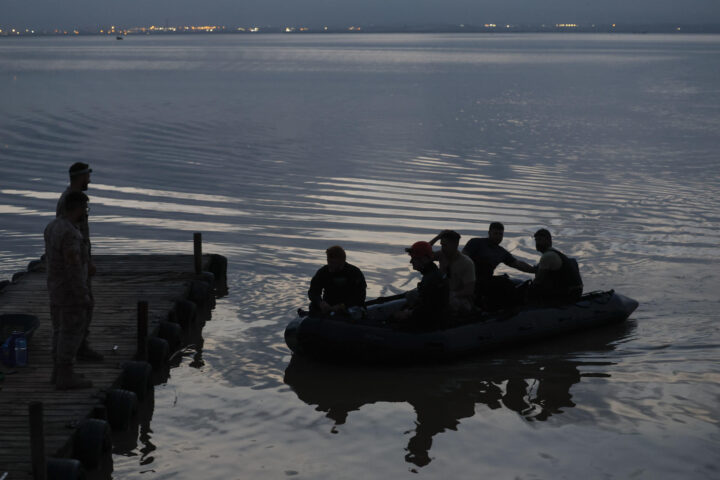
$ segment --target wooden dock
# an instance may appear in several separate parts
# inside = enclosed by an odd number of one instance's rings
[[[105,255],[92,257],[98,269],[92,280],[95,306],[90,332],[91,345],[106,356],[102,363],[76,363],[76,370],[93,381],[93,388],[73,391],[57,391],[49,381],[52,365],[50,349],[52,332],[45,274],[42,264],[21,275],[0,291],[0,314],[31,314],[41,321],[28,346],[28,366],[21,368],[0,367],[5,379],[0,382],[0,479],[6,474],[8,480],[33,478],[28,406],[30,401],[43,402],[45,450],[46,457],[64,457],[72,455],[72,433],[79,422],[91,416],[103,402],[102,392],[119,385],[123,364],[134,359],[138,350],[138,302],[147,301],[149,332],[155,331],[160,322],[166,320],[178,301],[193,296],[201,277],[194,272],[208,269],[219,256],[167,255]]]

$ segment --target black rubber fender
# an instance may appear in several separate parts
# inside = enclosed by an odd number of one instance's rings
[[[147,357],[148,361],[154,369],[159,369],[166,365],[170,354],[169,342],[162,338],[156,337],[149,337],[147,340]]]
[[[190,286],[188,297],[190,300],[200,306],[204,306],[211,305],[211,298],[214,298],[213,290],[211,284],[210,284],[203,280],[193,280]]]
[[[160,321],[158,329],[158,337],[167,341],[169,347],[169,351],[172,352],[179,350],[182,345],[182,327],[177,323],[166,321]]]
[[[80,461],[84,467],[91,470],[97,468],[104,455],[108,454],[112,448],[111,433],[110,425],[106,421],[97,419],[85,419],[78,427],[75,433],[73,441],[73,457]]]
[[[181,299],[176,301],[170,313],[169,317],[171,321],[175,321],[177,323],[185,330],[189,329],[192,324],[197,320],[197,304],[191,300]]]
[[[206,283],[210,286],[214,286],[215,282],[215,276],[213,272],[207,271],[202,271],[199,277],[200,280]]]
[[[228,263],[227,258],[221,255],[215,254],[210,254],[210,260],[208,264],[208,270],[214,274],[216,282],[225,282],[227,274],[227,267]]]
[[[107,392],[105,403],[108,421],[113,431],[126,431],[129,427],[133,418],[137,412],[138,406],[138,402],[137,395],[132,391],[121,389],[114,389]]]
[[[85,472],[80,461],[75,459],[61,458],[47,458],[46,465],[47,478],[50,480],[85,480]]]
[[[131,361],[124,364],[122,378],[122,389],[128,390],[135,393],[140,402],[152,391],[152,367],[148,362],[140,361]]]

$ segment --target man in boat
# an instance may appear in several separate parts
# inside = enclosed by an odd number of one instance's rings
[[[83,192],[87,191],[90,180],[90,175],[92,170],[87,163],[77,162],[69,167],[70,184],[62,194],[57,203],[56,210],[56,217],[60,217],[66,213],[66,200],[68,195],[73,192]],[[87,329],[91,323],[94,306],[94,298],[92,293],[91,278],[96,272],[96,268],[91,257],[91,245],[89,233],[88,215],[89,207],[77,224],[87,248],[89,259],[88,266],[89,274],[87,277],[88,288],[91,301],[88,306],[87,319]],[[83,341],[77,353],[77,359],[85,361],[103,361],[103,355],[91,348],[88,342],[89,330],[85,330]]]
[[[447,279],[434,262],[434,253],[429,242],[420,241],[405,250],[410,256],[410,262],[415,270],[422,274],[422,278],[417,287],[417,298],[408,298],[408,308],[394,314],[394,320],[402,325],[406,325],[414,329],[432,329],[443,324],[449,302],[449,288]]]
[[[558,250],[552,247],[552,236],[547,229],[541,228],[534,235],[536,250],[542,254],[536,270],[535,278],[530,287],[530,299],[545,303],[559,303],[575,301],[581,297],[583,286],[577,263],[574,259],[569,258]]]
[[[51,380],[59,390],[91,387],[92,383],[81,375],[74,373],[74,364],[78,350],[86,338],[88,314],[92,300],[88,284],[89,264],[89,255],[88,246],[79,227],[86,215],[88,198],[84,192],[69,192],[65,197],[63,213],[47,225],[44,233],[47,268],[47,284],[50,300],[51,319],[53,328],[52,351],[54,365]]]
[[[449,305],[452,312],[463,313],[470,311],[474,304],[475,287],[476,279],[473,261],[466,255],[459,251],[458,247],[461,235],[453,230],[443,230],[428,243],[433,246],[439,239],[441,244],[441,250],[434,253],[434,258],[439,261],[439,269],[447,277],[449,288]]]
[[[359,268],[346,262],[346,253],[341,246],[333,246],[326,249],[327,264],[319,269],[312,278],[308,294],[310,301],[310,312],[319,312],[323,314],[338,313],[345,313],[349,307],[358,306],[363,306],[366,298],[366,282],[363,274]]]
[[[501,263],[526,273],[535,273],[535,267],[523,261],[516,259],[513,255],[500,245],[504,235],[504,225],[499,222],[492,222],[489,227],[487,238],[473,238],[468,241],[462,252],[471,258],[474,264],[476,277],[475,290],[476,302],[490,308],[494,308],[513,303],[515,287],[507,276],[494,276],[495,268]]]

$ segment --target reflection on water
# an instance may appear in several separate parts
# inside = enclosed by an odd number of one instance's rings
[[[334,432],[348,421],[348,414],[370,404],[382,402],[406,402],[414,409],[416,416],[416,428],[407,443],[405,460],[419,467],[427,466],[432,460],[430,453],[434,437],[442,432],[458,430],[466,419],[478,414],[478,404],[492,410],[505,408],[514,412],[527,421],[543,421],[576,406],[572,398],[571,388],[585,377],[612,378],[612,368],[604,368],[602,373],[587,371],[594,367],[612,367],[612,362],[588,362],[577,358],[572,352],[609,352],[615,349],[615,344],[629,335],[633,327],[631,321],[547,343],[541,347],[542,354],[526,355],[521,350],[492,359],[467,361],[456,364],[431,368],[374,368],[326,365],[294,355],[286,370],[284,380],[301,400],[322,412],[335,423]]]

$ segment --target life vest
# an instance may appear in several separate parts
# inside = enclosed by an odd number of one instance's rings
[[[550,247],[550,250],[556,253],[562,259],[562,264],[560,269],[548,272],[548,277],[558,293],[567,294],[572,297],[579,297],[582,295],[583,285],[579,270],[578,264],[576,260],[568,257],[556,249]]]

